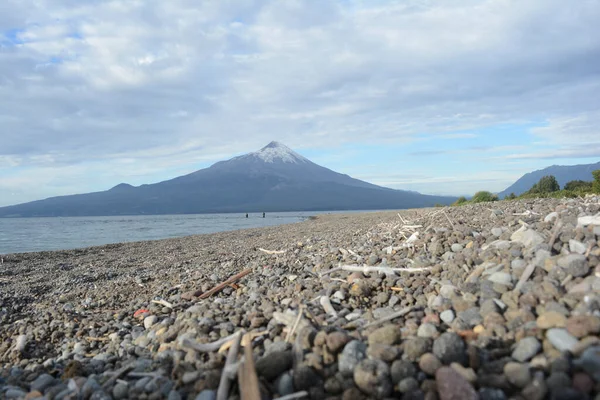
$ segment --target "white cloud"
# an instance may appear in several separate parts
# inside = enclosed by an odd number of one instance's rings
[[[47,167],[101,160],[108,166],[116,159],[134,157],[140,161],[134,168],[146,169],[152,157],[179,159],[189,168],[207,160],[255,149],[275,138],[293,147],[333,147],[343,143],[401,143],[426,133],[438,138],[474,138],[460,131],[504,123],[549,121],[549,125],[533,132],[560,145],[572,138],[592,142],[598,120],[600,76],[596,67],[600,61],[600,4],[593,0],[570,3],[568,8],[559,0],[411,1],[371,1],[231,0],[196,2],[191,0],[145,1],[4,0],[0,12],[0,181],[8,165]]]

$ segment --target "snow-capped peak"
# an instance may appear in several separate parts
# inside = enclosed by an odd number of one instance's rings
[[[281,162],[288,163],[304,163],[310,161],[281,143],[275,141],[271,141],[268,145],[264,147],[260,150],[249,154],[258,158],[267,163]]]

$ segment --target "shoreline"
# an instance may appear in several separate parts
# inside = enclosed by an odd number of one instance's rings
[[[590,299],[600,290],[600,238],[591,227],[577,227],[578,217],[600,213],[600,197],[581,199],[545,199],[479,204],[456,207],[321,215],[298,223],[151,241],[122,243],[74,250],[10,254],[0,266],[0,393],[61,393],[67,397],[90,390],[98,398],[194,399],[214,395],[220,384],[226,353],[198,351],[196,344],[214,342],[241,330],[254,333],[253,349],[261,390],[270,398],[305,390],[312,399],[358,399],[407,395],[430,399],[442,398],[450,393],[465,399],[488,398],[491,394],[532,398],[532,391],[541,390],[551,396],[567,389],[591,396],[599,393],[600,385],[593,369],[600,364],[600,311]],[[561,372],[570,385],[554,386],[558,363],[569,366]],[[330,271],[341,265],[367,266],[364,272]],[[244,270],[248,274],[229,285],[219,285]],[[114,372],[125,367],[130,371],[113,381]],[[366,273],[373,266],[390,273]],[[234,384],[232,394],[240,393]]]

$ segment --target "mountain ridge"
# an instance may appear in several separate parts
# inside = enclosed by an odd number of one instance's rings
[[[511,193],[518,195],[526,192],[544,176],[551,175],[556,178],[561,188],[568,182],[574,180],[593,181],[593,177],[591,173],[594,170],[600,169],[600,162],[596,163],[571,165],[553,165],[542,169],[529,172],[525,174],[520,178],[504,190],[498,193],[498,197],[502,198]]]
[[[0,217],[124,215],[181,214],[231,212],[306,211],[392,209],[432,206],[437,203],[450,204],[454,197],[424,195],[419,193],[392,189],[379,186],[350,177],[314,163],[279,142],[271,142],[260,150],[215,163],[209,167],[181,176],[159,182],[137,186],[121,183],[105,191],[54,197],[0,208]]]

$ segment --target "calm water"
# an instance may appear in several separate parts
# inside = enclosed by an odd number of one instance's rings
[[[249,228],[262,227],[292,223],[304,220],[317,212],[287,212],[283,213],[267,213],[266,218],[262,218],[262,214],[250,214],[248,219],[244,214],[206,214],[184,215],[136,216],[82,217],[26,218],[0,218],[0,254],[52,250],[71,249],[113,243],[160,239]]]

